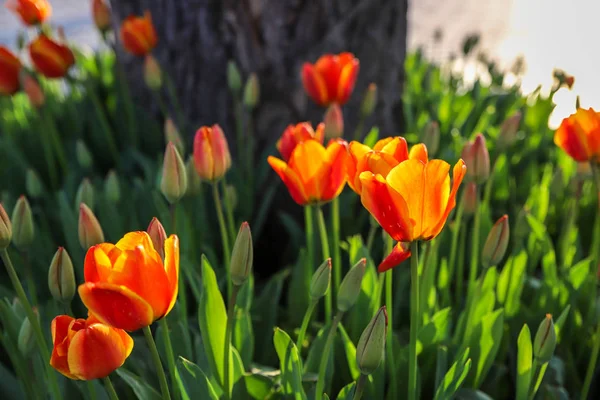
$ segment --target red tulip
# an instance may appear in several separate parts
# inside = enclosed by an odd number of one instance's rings
[[[0,95],[11,95],[17,92],[20,86],[19,81],[19,73],[21,69],[21,64],[18,58],[4,46],[0,46]]]
[[[121,26],[120,35],[122,43],[126,50],[135,55],[139,56],[143,56],[149,53],[157,44],[157,35],[153,25],[150,12],[146,11],[143,17],[139,16],[130,16],[123,21]]]
[[[348,52],[337,55],[327,54],[320,57],[315,64],[305,63],[302,69],[302,80],[305,90],[315,103],[321,106],[327,106],[332,103],[345,104],[352,93],[359,70],[359,60],[355,58],[353,54]]]
[[[75,59],[73,53],[67,46],[57,43],[42,33],[29,46],[30,57],[36,70],[48,78],[59,78],[65,76],[71,66],[75,63]]]

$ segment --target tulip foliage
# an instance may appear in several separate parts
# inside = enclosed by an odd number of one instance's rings
[[[32,39],[21,52],[0,46],[0,336],[0,392],[4,398],[167,399],[495,399],[598,398],[600,327],[597,286],[600,261],[600,114],[593,109],[576,109],[556,130],[547,127],[555,93],[572,87],[574,78],[559,70],[549,96],[537,91],[525,97],[518,87],[503,84],[504,74],[483,58],[477,61],[488,76],[469,84],[453,72],[452,63],[432,64],[418,50],[407,55],[404,87],[401,96],[404,124],[400,134],[367,126],[377,106],[377,84],[362,81],[357,54],[327,54],[296,66],[307,101],[323,110],[323,121],[290,121],[286,129],[264,136],[276,138],[258,158],[251,116],[260,103],[260,74],[240,70],[232,60],[227,67],[227,94],[236,117],[235,132],[227,132],[229,121],[187,121],[166,66],[152,53],[163,44],[150,14],[142,10],[115,25],[107,0],[89,2],[101,38],[122,47],[145,74],[146,88],[161,110],[159,117],[136,105],[110,46],[90,56],[51,28],[51,4],[44,0],[10,0],[8,6]],[[354,105],[358,111],[356,127],[344,112]]]

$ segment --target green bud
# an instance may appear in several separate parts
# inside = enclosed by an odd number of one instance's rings
[[[33,242],[35,233],[33,218],[31,208],[25,196],[20,196],[14,207],[11,220],[12,226],[12,243],[16,246],[18,250],[23,251]]]
[[[331,276],[331,268],[332,270],[331,258],[329,258],[323,262],[313,275],[311,280],[310,287],[310,296],[313,301],[316,301],[320,298],[326,295],[328,291],[330,286]]]
[[[85,203],[81,203],[80,206],[78,229],[78,235],[80,244],[84,250],[86,250],[93,246],[104,242],[104,234],[99,222],[90,208]]]
[[[259,101],[260,93],[260,87],[258,77],[254,72],[249,77],[244,88],[244,97],[243,95],[244,104],[247,108],[251,110],[255,108]]]
[[[377,103],[377,86],[375,83],[371,83],[368,87],[363,99],[361,106],[361,114],[364,118],[369,116],[373,114]]]
[[[107,175],[104,182],[104,192],[107,200],[113,203],[118,203],[120,199],[121,194],[118,176],[114,170],[110,170]]]
[[[224,195],[226,200],[226,204],[230,205],[233,211],[237,208],[238,199],[237,194],[237,192],[235,186],[231,185],[226,185],[225,188]]]
[[[91,167],[93,163],[93,158],[88,148],[83,140],[77,140],[76,145],[76,158],[78,163],[82,168],[86,169]]]
[[[235,94],[237,94],[240,92],[242,85],[242,81],[240,73],[235,62],[230,60],[227,65],[227,81],[229,89]]]
[[[159,90],[162,86],[163,81],[161,68],[155,58],[151,54],[147,54],[145,58],[144,63],[144,79],[147,86],[152,90]]]
[[[372,374],[379,366],[383,357],[385,347],[386,333],[388,321],[387,316],[386,307],[382,306],[363,332],[358,342],[356,349],[356,354],[357,364],[362,374],[367,375]]]
[[[439,125],[437,121],[429,121],[426,125],[423,131],[422,136],[422,141],[425,145],[427,149],[429,157],[434,157],[439,148],[440,140],[440,132]]]
[[[67,251],[63,247],[59,247],[54,256],[51,262],[48,274],[48,286],[52,296],[56,301],[68,303],[73,299],[76,290],[76,286],[73,263]]]
[[[175,203],[184,196],[187,189],[187,177],[185,165],[175,145],[171,142],[169,142],[165,151],[162,176],[160,186],[161,191],[166,198],[171,204]]]
[[[510,231],[508,219],[508,215],[504,215],[495,223],[488,235],[482,251],[482,265],[486,268],[499,264],[506,252],[509,243]]]
[[[366,267],[366,259],[362,258],[353,268],[351,268],[342,281],[339,288],[337,302],[337,309],[342,312],[348,311],[354,304],[358,298],[361,290],[361,286]]]
[[[40,197],[43,193],[43,186],[39,177],[37,173],[32,169],[28,169],[26,173],[26,179],[25,183],[26,187],[26,191],[30,198],[36,199]]]
[[[164,244],[167,238],[166,232],[163,226],[159,220],[155,216],[151,221],[146,231],[149,235],[152,241],[154,248],[160,255],[163,260],[165,256],[164,249]]]
[[[95,201],[94,188],[91,182],[88,178],[84,178],[80,184],[77,191],[75,199],[75,207],[79,207],[80,203],[85,203],[89,208],[93,210],[95,205]]]
[[[232,252],[231,259],[231,279],[234,285],[239,286],[243,285],[250,275],[253,265],[253,245],[250,227],[247,222],[243,222],[238,233]]]
[[[552,315],[547,313],[546,316],[539,326],[534,341],[533,352],[536,359],[542,364],[550,361],[553,355],[556,345],[556,333],[553,322]]]
[[[332,103],[328,108],[323,118],[324,126],[324,134],[325,138],[329,139],[334,138],[339,138],[343,136],[344,130],[344,122],[342,110],[340,106],[336,103]]]
[[[193,156],[190,156],[186,163],[186,172],[188,183],[188,188],[186,194],[189,195],[194,195],[198,194],[201,188],[201,183],[202,183],[201,179],[196,170],[194,163]]]
[[[185,152],[185,147],[184,142],[181,136],[179,131],[171,118],[167,118],[165,121],[164,128],[165,142],[167,143],[172,142],[176,147],[180,154],[180,155],[184,156]]]
[[[2,204],[0,202],[0,250],[6,249],[9,245],[12,239],[12,227],[11,222]]]
[[[36,343],[32,324],[30,320],[26,317],[23,321],[20,328],[18,338],[18,348],[21,353],[25,356],[31,355],[35,347]],[[38,310],[34,309],[34,312],[37,318],[39,318]]]

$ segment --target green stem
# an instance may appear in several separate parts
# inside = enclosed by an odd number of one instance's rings
[[[390,395],[392,399],[398,399],[397,386],[397,376],[395,360],[393,348],[393,322],[394,318],[393,311],[393,270],[391,270],[385,274],[385,301],[388,319],[388,327],[385,347],[386,351],[386,356],[385,360],[389,367],[390,381]],[[391,236],[386,235],[385,247],[386,251],[386,256],[393,251],[393,240]]]
[[[355,390],[353,398],[353,400],[360,400],[362,397],[365,387],[368,376],[364,374],[361,373],[361,374],[356,383]]]
[[[459,234],[463,223],[464,201],[464,192],[459,202],[456,212],[453,226],[451,230],[452,235],[450,253],[449,257],[448,266],[449,276],[448,281],[451,282],[454,280],[454,273],[456,269],[456,257],[457,255]],[[450,284],[448,284],[445,293],[447,303],[445,304],[450,304]],[[457,281],[461,279],[461,277],[459,274]],[[461,293],[459,290],[457,293]]]
[[[477,277],[478,269],[479,254],[480,248],[479,250],[480,217],[480,213],[479,206],[476,206],[475,210],[472,233],[471,252],[469,278],[468,293],[470,294],[474,288],[475,282]]]
[[[170,96],[174,106],[176,117],[177,118],[180,131],[185,132],[187,128],[186,122],[181,104],[177,95],[174,84],[169,73],[163,68],[161,68],[163,72],[163,76],[169,96]]]
[[[163,114],[164,118],[166,119],[170,117],[170,115],[167,104],[166,104],[160,91],[161,90],[151,90],[155,97],[160,109]]]
[[[230,276],[230,263],[231,251],[229,239],[229,235],[228,235],[220,197],[219,195],[217,182],[212,183],[213,191],[213,196],[217,213],[218,220],[219,224],[223,248],[223,257],[224,267],[226,271],[227,279],[227,292],[230,296],[232,292],[232,282]]]
[[[110,400],[119,400],[119,398],[116,392],[111,380],[109,376],[108,376],[104,378],[103,377],[103,381]]]
[[[171,386],[173,389],[173,396],[176,400],[180,397],[179,388],[177,381],[177,372],[172,344],[169,332],[169,328],[168,323],[166,317],[163,317],[159,322],[161,328],[163,339],[165,346],[167,362],[171,379]]]
[[[42,134],[40,140],[42,144],[44,155],[46,162],[49,176],[52,188],[57,188],[58,180],[54,166],[54,160],[53,153],[51,147],[51,143],[49,142],[50,138],[46,135]]]
[[[87,380],[86,383],[89,395],[91,400],[96,400],[97,398],[96,391],[92,380]]]
[[[538,382],[541,369],[542,366],[537,359],[537,358],[534,357],[532,369],[534,371],[533,373],[529,391],[529,400],[533,400],[537,391],[538,387],[539,387],[537,383]],[[587,399],[585,397],[581,397],[582,400],[583,400]]]
[[[297,339],[296,346],[301,353],[306,332],[312,315],[315,308],[318,303],[318,300],[311,300],[311,301],[304,315],[302,323],[299,334]]]
[[[330,258],[330,249],[328,241],[328,238],[325,221],[321,205],[316,207],[322,250],[323,260]],[[332,290],[329,290],[326,295],[325,304],[325,319],[330,321],[332,313]],[[334,260],[331,261],[334,262]],[[335,271],[334,274],[335,277]]]
[[[230,352],[232,332],[235,324],[235,307],[238,293],[240,289],[240,286],[234,284],[228,306],[225,338],[224,359],[223,361],[224,365],[224,381],[223,388],[225,399],[227,400],[231,399],[230,374]]]
[[[91,84],[91,80],[86,80],[87,88],[87,92],[94,106],[95,111],[100,124],[101,128],[104,132],[105,139],[111,153],[115,162],[118,163],[119,159],[119,152],[115,140],[115,135],[105,114],[101,101],[98,96],[94,88]]]
[[[28,250],[22,253],[22,255],[26,278],[28,293],[31,299],[31,304],[35,307],[38,303],[36,292],[35,280],[34,280],[32,272],[31,263]]]
[[[129,85],[124,68],[122,63],[117,62],[118,66],[117,71],[118,69],[119,78],[120,82],[119,86],[122,92],[125,108],[125,112],[127,115],[128,128],[130,137],[131,145],[136,148],[137,144],[137,122],[135,114],[135,109],[132,101],[130,88]]]
[[[331,208],[332,241],[332,249],[333,257],[332,255],[334,282],[334,292],[336,296],[338,292],[341,281],[342,273],[341,267],[340,238],[340,216],[339,197],[332,199]],[[333,299],[334,303],[335,299]]]
[[[305,267],[305,278],[306,282],[310,282],[312,276],[312,272],[314,264],[314,223],[313,210],[312,206],[308,205],[304,207],[305,225],[306,243],[307,253]]]
[[[68,168],[66,155],[65,154],[64,149],[61,143],[57,129],[55,123],[53,119],[49,117],[48,113],[43,106],[40,111],[44,125],[46,128],[49,137],[56,153],[58,162],[62,168],[63,172],[66,172]]]
[[[375,235],[377,231],[377,225],[372,223],[371,222],[367,239],[367,243],[366,244],[369,255],[371,254],[373,242],[374,242]]]
[[[593,238],[595,239],[592,244],[591,250],[591,254],[596,264],[600,263],[600,212],[596,217],[595,225],[595,229]],[[592,172],[594,181],[596,187],[598,199],[598,208],[600,211],[600,164],[594,162],[590,162]]]
[[[365,119],[364,115],[361,113],[360,117],[355,129],[353,137],[353,140],[357,141],[361,140],[364,127],[364,123]]]
[[[48,349],[47,344],[42,331],[39,320],[35,314],[12,263],[9,255],[6,249],[2,249],[0,252],[0,256],[10,278],[11,282],[24,309],[27,317],[30,321],[34,329],[36,340],[46,367],[51,388],[55,399],[57,400],[62,398],[55,372],[49,363],[50,357],[50,353]]]
[[[236,235],[237,237],[234,218],[234,212],[233,207],[230,200],[231,200],[226,191],[227,185],[224,177],[222,183],[223,196],[225,205],[225,211],[228,229],[231,241],[235,243]]]
[[[459,294],[465,293],[463,292],[464,278],[465,257],[466,235],[466,229],[461,229],[459,237],[459,243],[458,247],[460,251],[459,252],[457,262],[456,287],[456,293]],[[457,295],[457,305],[462,296],[463,295]]]
[[[494,162],[490,171],[490,174],[485,186],[483,196],[483,204],[485,204],[489,205],[489,204],[491,197],[491,193],[493,186],[494,179],[495,173],[497,167],[497,163],[498,159],[496,158]]]
[[[329,331],[320,361],[318,374],[318,378],[316,387],[315,400],[322,400],[324,391],[325,383],[325,378],[329,356],[330,356],[331,349],[338,325],[342,318],[344,313],[338,310],[338,311],[333,321]]]
[[[155,342],[149,325],[142,329],[151,354],[152,358],[159,380],[163,400],[170,400],[171,398],[168,386],[166,377]]]
[[[598,358],[600,351],[600,324],[598,324],[594,341],[591,357],[589,361],[581,394],[580,399],[587,399],[589,390],[591,385],[593,376],[595,371]]]
[[[183,326],[187,328],[188,327],[187,312],[187,304],[186,287],[186,283],[184,278],[184,274],[179,274],[179,280],[178,301],[177,308],[180,319],[183,323]],[[176,235],[177,231],[177,202],[170,205],[171,228],[171,232]],[[172,375],[175,370],[171,370]],[[184,265],[180,268],[186,268]],[[179,396],[175,396],[176,398]]]
[[[419,285],[419,276],[418,269],[419,265],[418,258],[418,241],[413,241],[410,246],[411,250],[411,291],[410,306],[411,310],[410,329],[409,365],[409,379],[408,383],[409,391],[409,400],[417,400],[418,391],[417,384],[417,373],[418,369],[417,358],[417,337],[420,323],[419,319],[420,315],[420,308],[419,304],[420,300]]]

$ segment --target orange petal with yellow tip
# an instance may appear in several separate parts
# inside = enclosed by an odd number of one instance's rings
[[[359,176],[361,171],[358,168],[358,164],[361,158],[366,154],[372,150],[369,147],[357,141],[353,141],[349,143],[348,149],[349,153],[349,157],[347,157],[346,168],[348,179],[348,183],[351,188],[355,192],[360,195],[361,190],[361,186]]]
[[[359,70],[359,61],[352,56],[349,57],[353,58],[344,63],[340,72],[337,87],[337,103],[341,105],[345,104],[348,100],[354,89],[355,84]]]
[[[110,259],[109,254],[111,254],[112,248],[116,248],[114,245],[106,243],[104,244],[96,245],[89,248],[86,254],[84,265],[84,277],[86,282],[93,282],[104,281],[108,279],[112,271],[113,260]]]
[[[435,227],[434,226],[430,232],[432,237],[436,237],[441,231],[444,226],[447,219],[449,215],[452,210],[456,205],[456,197],[459,187],[463,180],[467,170],[465,162],[461,159],[453,166],[452,187],[445,210]]]
[[[284,161],[270,155],[267,160],[270,165],[273,169],[280,177],[288,189],[289,192],[294,201],[300,205],[304,205],[308,204],[308,199],[304,191],[303,185],[299,177]]]
[[[309,140],[298,144],[291,156],[288,165],[297,175],[304,189],[304,192],[309,199],[318,199],[322,196],[320,192],[321,186],[320,180],[322,177],[321,168],[323,160],[327,160],[327,151],[317,140]]]
[[[375,151],[367,153],[364,157],[362,157],[359,162],[357,168],[360,172],[369,171],[375,174],[381,175],[385,178],[391,170],[393,168],[399,163],[394,157],[393,155],[382,152],[373,152]]]
[[[425,164],[416,159],[410,159],[401,163],[392,170],[387,177],[387,184],[403,198],[406,203],[409,213],[410,219],[415,220],[415,225],[412,234],[414,238],[419,238],[423,228],[424,204],[425,170]]]
[[[326,83],[323,78],[313,65],[305,63],[302,69],[302,79],[303,85],[306,91],[310,96],[313,100],[313,101],[319,105],[325,105],[329,102],[328,95],[327,87]]]
[[[391,140],[379,141],[375,146],[374,150],[380,147],[381,152],[386,153],[391,155],[399,162],[407,160],[409,157],[408,152],[408,148],[406,140],[402,137],[394,137],[389,139]]]
[[[420,235],[424,240],[428,240],[434,237],[433,233],[444,214],[448,203],[450,191],[450,178],[448,174],[450,169],[450,165],[444,161],[435,159],[428,162],[425,167],[424,191],[423,200],[424,198],[423,210],[422,231]]]
[[[61,315],[54,318],[51,323],[51,334],[53,345],[53,349],[50,361],[50,365],[62,374],[71,379],[76,379],[76,377],[70,373],[68,362],[66,355],[68,354],[68,337],[69,327],[74,318],[67,315]]]
[[[165,315],[171,311],[176,301],[178,292],[179,268],[179,241],[177,236],[171,235],[169,238],[165,240],[165,269],[168,279],[170,287],[171,299],[166,312]]]
[[[328,201],[338,196],[342,191],[346,181],[347,176],[346,169],[348,155],[347,144],[343,141],[333,141],[328,146],[326,150],[325,161],[322,165],[318,175],[317,183],[321,186],[318,191],[320,193],[319,198],[320,201]]]
[[[416,159],[420,161],[425,164],[428,163],[428,152],[426,147],[425,144],[420,143],[415,145],[410,149],[409,157],[408,158],[412,159]]]
[[[410,245],[406,242],[398,242],[395,246],[390,254],[379,264],[378,268],[378,272],[382,273],[397,266],[411,256]]]

